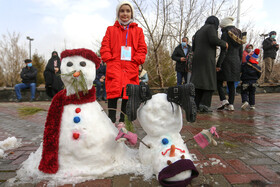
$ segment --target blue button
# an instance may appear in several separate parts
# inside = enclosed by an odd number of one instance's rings
[[[74,116],[74,121],[75,123],[79,123],[80,121],[80,117],[76,116],[75,118]]]
[[[167,138],[163,138],[162,140],[162,144],[166,145],[167,143],[168,145],[169,141]]]

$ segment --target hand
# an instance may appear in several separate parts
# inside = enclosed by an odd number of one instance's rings
[[[60,69],[56,67],[54,69],[56,74],[59,70]]]
[[[222,71],[221,70],[221,68],[220,67],[216,67],[216,72]]]
[[[104,82],[104,79],[100,78],[100,82]]]
[[[186,58],[185,57],[181,57],[180,61],[181,60],[182,61],[186,61]]]
[[[276,41],[273,41],[272,44],[275,45],[276,43]]]
[[[228,49],[228,43],[226,41],[226,49]]]

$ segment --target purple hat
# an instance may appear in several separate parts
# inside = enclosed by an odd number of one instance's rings
[[[161,170],[160,174],[159,172],[158,180],[161,185],[165,187],[186,187],[189,183],[190,185],[191,180],[199,175],[199,173],[191,160],[187,159],[181,159],[168,166]],[[173,177],[178,174],[184,171],[188,171],[186,170],[192,170],[192,172],[191,177],[186,179],[187,180],[179,181],[175,181],[173,182],[164,180]]]

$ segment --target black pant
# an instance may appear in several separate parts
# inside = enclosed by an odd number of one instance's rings
[[[116,110],[110,110],[110,108],[117,109],[117,104],[118,98],[113,98],[115,99],[108,99],[109,116],[109,117],[114,124],[116,121]],[[125,113],[126,115],[126,105],[128,100],[122,99],[121,110],[122,112],[124,112],[120,114],[120,118],[119,122],[124,122],[124,119],[125,117],[123,113]]]
[[[250,105],[255,105],[255,100],[256,84],[256,80],[245,80],[247,81],[242,81],[241,87],[241,91],[242,103],[246,102],[245,101],[249,102]],[[249,95],[249,99],[248,101],[248,97]]]
[[[198,108],[200,104],[201,105],[204,105],[208,107],[211,107],[211,103],[212,99],[213,90],[207,90],[199,89],[195,89],[195,102]]]
[[[234,103],[235,95],[235,90],[234,81],[227,81],[227,85],[229,92],[228,94],[229,96],[228,100],[231,105]],[[226,100],[226,98],[223,88],[223,82],[225,81],[222,81],[218,80],[217,83],[217,87],[220,99],[220,101]]]

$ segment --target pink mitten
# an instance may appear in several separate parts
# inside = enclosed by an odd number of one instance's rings
[[[129,131],[128,131],[123,127],[124,128],[120,128],[119,131],[119,132],[116,138],[114,139],[119,142],[126,140],[131,144],[134,145],[137,143],[137,134],[133,133]]]

